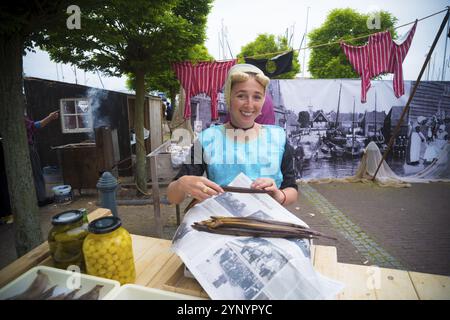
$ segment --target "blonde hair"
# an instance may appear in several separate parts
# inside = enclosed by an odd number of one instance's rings
[[[225,83],[224,92],[227,107],[228,111],[231,105],[231,90],[234,83],[238,83],[246,81],[252,77],[260,84],[264,87],[264,93],[265,93],[269,84],[270,80],[260,69],[253,65],[247,64],[237,64],[230,69]]]

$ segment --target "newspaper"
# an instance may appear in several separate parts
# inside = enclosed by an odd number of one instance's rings
[[[233,193],[226,192],[198,204],[188,211],[176,232],[172,241],[172,248],[207,293],[213,299],[240,299],[256,300],[279,299],[333,299],[337,293],[343,289],[343,284],[322,276],[313,269],[310,252],[310,241],[306,239],[265,238],[221,235],[197,231],[190,226],[194,223],[208,219],[212,216],[224,216],[249,217],[275,220],[294,223],[307,226],[304,222],[292,214],[267,194],[255,194]],[[252,181],[242,173],[231,182],[230,186],[249,187]]]

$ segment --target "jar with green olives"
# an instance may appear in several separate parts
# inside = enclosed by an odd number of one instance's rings
[[[135,282],[135,268],[131,237],[127,230],[122,227],[120,218],[116,217],[103,217],[91,222],[88,227],[89,233],[85,239],[83,245],[83,251],[86,264],[86,270],[88,274],[119,281],[121,285]]]
[[[50,251],[55,267],[63,269],[67,269],[70,265],[75,265],[79,267],[81,271],[85,271],[84,256],[83,258],[82,246],[85,238],[88,234],[87,225],[83,220],[83,213],[79,210],[68,210],[53,216],[51,222],[53,226],[50,230],[48,236],[48,240]]]

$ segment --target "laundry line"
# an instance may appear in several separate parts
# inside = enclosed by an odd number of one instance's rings
[[[340,40],[332,42],[325,43],[301,48],[295,50],[293,49],[280,51],[276,52],[260,54],[251,56],[246,56],[242,58],[252,58],[261,57],[269,55],[277,55],[291,51],[296,51],[300,52],[302,50],[312,49],[322,47],[336,44],[340,44],[341,41],[344,41],[344,39],[340,39]],[[445,8],[447,9],[442,10],[421,18],[393,28],[391,29],[394,30],[413,24],[417,21],[419,22],[432,17],[441,13],[446,12],[450,9],[450,7]],[[368,37],[373,34],[373,33],[365,35],[349,39],[345,39],[346,42],[363,39]],[[223,60],[215,60],[219,62],[224,61],[229,61],[233,59],[227,59]]]

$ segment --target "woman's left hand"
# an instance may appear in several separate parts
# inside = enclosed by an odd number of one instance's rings
[[[278,189],[274,180],[270,178],[257,178],[251,185],[250,187],[254,189],[265,190],[271,192],[269,193],[276,192]]]
[[[286,193],[280,189],[278,189],[277,185],[273,179],[269,178],[258,178],[249,186],[251,187],[249,188],[269,191],[269,195],[273,198],[278,202],[283,205],[286,203]]]
[[[271,196],[272,197],[277,201],[281,203],[285,197],[283,193],[277,186],[274,180],[270,178],[256,178],[250,187],[254,189],[264,190],[268,191]]]

